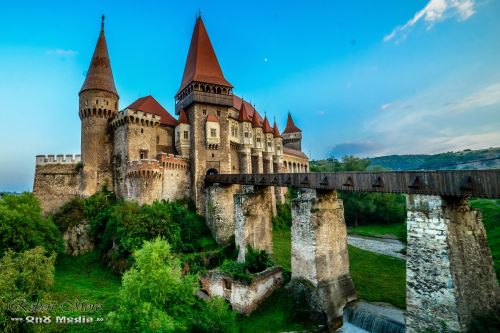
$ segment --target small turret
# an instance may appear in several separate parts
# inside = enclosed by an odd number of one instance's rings
[[[83,168],[80,195],[85,196],[91,195],[105,186],[109,189],[113,189],[112,174],[112,143],[109,127],[109,121],[117,114],[119,97],[114,82],[104,31],[104,16],[103,14],[100,33],[84,83],[79,93],[79,113],[81,121],[81,144]]]
[[[190,135],[191,137],[190,129],[190,125],[187,117],[186,110],[182,109],[179,116],[178,124],[175,129],[175,144],[177,152],[184,157],[189,157],[190,145]]]
[[[239,119],[238,119],[240,126],[240,143],[241,143],[246,146],[251,146],[253,141],[252,134],[252,125],[244,102],[242,100],[242,105],[240,110]]]
[[[275,144],[275,155],[281,156],[283,154],[282,147],[282,136],[281,136],[275,119],[273,127],[273,133]]]
[[[287,148],[293,149],[299,151],[301,151],[302,131],[295,124],[290,113],[288,113],[287,125],[285,129],[282,134],[283,141],[283,145]]]
[[[266,115],[263,122],[263,131],[265,139],[265,144],[264,151],[272,153],[274,150],[274,138],[273,131],[270,126],[270,125]]]

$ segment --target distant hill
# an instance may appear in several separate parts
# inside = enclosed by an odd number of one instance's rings
[[[475,150],[466,149],[466,150],[455,152],[449,152],[431,155],[420,154],[414,155],[392,155],[369,158],[365,159],[370,161],[368,169],[372,170],[376,168],[380,168],[394,170],[420,170],[425,169],[429,170],[460,169],[479,169],[500,168],[500,147],[487,149]],[[321,160],[311,161],[311,170],[324,172],[336,170],[336,160],[332,158],[325,160]]]
[[[435,170],[444,169],[477,169],[500,168],[500,147],[477,150],[466,150],[455,152],[449,152],[431,155],[393,155],[370,158],[371,163],[369,169],[380,167],[395,170],[412,170],[431,169]]]

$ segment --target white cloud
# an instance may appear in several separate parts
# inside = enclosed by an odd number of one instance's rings
[[[390,106],[382,105],[380,109],[385,111],[377,113],[363,124],[364,140],[370,140],[375,143],[371,150],[366,152],[373,156],[403,153],[433,153],[452,150],[459,150],[467,148],[474,149],[497,146],[500,141],[500,118],[498,114],[500,107],[500,81],[459,94],[456,98],[457,92],[449,88],[440,89],[432,88],[408,99],[394,102]]]
[[[393,104],[394,103],[387,103],[380,106],[380,111],[384,111],[390,108]]]
[[[70,56],[74,56],[79,53],[78,52],[74,50],[68,49],[69,50],[63,49],[52,49],[45,52],[49,55],[54,55],[70,57]]]
[[[436,23],[451,18],[456,18],[460,21],[465,21],[475,13],[475,9],[474,8],[475,4],[474,0],[429,0],[426,6],[415,14],[414,17],[403,25],[397,27],[389,34],[385,36],[383,40],[386,42],[390,41],[398,37],[397,41],[404,40],[413,26],[422,21],[429,30]]]

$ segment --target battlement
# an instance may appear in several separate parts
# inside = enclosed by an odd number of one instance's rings
[[[65,154],[67,155],[62,154],[59,154],[55,155],[37,155],[36,158],[36,165],[58,164],[75,164],[81,162],[81,155],[79,154]]]
[[[111,126],[115,128],[123,125],[128,123],[133,124],[144,126],[149,126],[154,127],[160,125],[160,117],[156,115],[138,110],[126,109],[117,113],[117,114],[111,122]]]
[[[127,164],[127,173],[129,177],[148,177],[161,178],[162,174],[162,168],[158,160],[150,159],[143,159],[141,160],[129,161]]]
[[[187,171],[189,167],[189,159],[186,158],[182,156],[178,155],[163,153],[159,153],[158,156],[158,160],[161,166],[166,169],[173,170],[185,170]]]

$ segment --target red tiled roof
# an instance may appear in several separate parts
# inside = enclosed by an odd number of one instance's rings
[[[274,138],[281,138],[280,131],[279,133],[278,127],[275,119],[273,127],[273,134]]]
[[[246,101],[235,95],[233,95],[233,107],[238,110],[242,109],[241,108],[242,104],[245,104],[245,108],[249,117],[252,121],[252,124],[254,125],[254,117],[253,117],[256,113],[257,117],[257,121],[260,123],[259,124],[258,126],[254,126],[252,127],[261,127],[262,125],[263,119],[260,115],[251,104]]]
[[[239,121],[242,122],[247,121],[245,122],[250,122],[250,119],[245,106],[245,103],[243,103],[242,102],[241,107],[239,114]]]
[[[232,85],[225,79],[218,61],[214,50],[202,19],[199,17],[196,21],[186,62],[183,77],[178,93],[193,81],[216,84],[228,87],[232,87]]]
[[[118,96],[113,77],[110,60],[107,48],[107,45],[104,33],[104,29],[102,25],[100,33],[85,80],[80,92],[93,89],[102,90],[112,93]]]
[[[263,132],[266,133],[273,133],[273,130],[272,130],[268,121],[267,116],[264,118],[263,125]]]
[[[283,133],[294,133],[301,132],[301,130],[295,125],[290,113],[288,113],[288,117],[286,127]]]
[[[171,126],[175,126],[178,124],[177,120],[170,115],[167,110],[160,105],[151,95],[143,97],[138,99],[130,105],[129,104],[128,108],[134,110],[138,110],[156,115],[160,117],[160,123],[164,125]]]
[[[210,114],[207,116],[207,120],[205,121],[210,122],[219,122],[219,118],[216,115]]]
[[[183,110],[182,108],[180,113],[178,122],[182,124],[189,124],[189,123],[186,113],[184,109]]]
[[[304,153],[301,151],[289,148],[283,147],[283,153],[286,155],[291,155],[299,157],[306,159],[308,159],[308,156]]]

